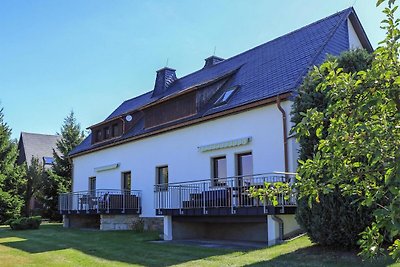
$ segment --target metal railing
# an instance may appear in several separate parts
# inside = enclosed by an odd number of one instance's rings
[[[141,191],[137,190],[99,189],[98,189],[91,191],[83,191],[60,194],[59,199],[59,209],[60,213],[69,213],[73,212],[80,213],[108,213],[112,212],[125,213],[135,211],[140,213],[141,209]]]
[[[155,185],[155,209],[160,210],[165,209],[169,210],[202,209],[204,214],[207,214],[207,210],[211,208],[230,208],[233,215],[237,208],[250,207],[263,207],[266,214],[267,207],[273,205],[266,198],[260,199],[256,197],[252,197],[249,192],[250,188],[259,189],[265,188],[265,183],[283,182],[293,184],[295,180],[295,174],[291,173],[270,173],[268,174],[262,174],[239,176],[224,178],[214,178],[203,180],[175,183],[163,184]],[[289,206],[293,207],[297,206],[295,193],[293,191],[287,198],[282,194],[278,195],[278,206],[283,208]]]

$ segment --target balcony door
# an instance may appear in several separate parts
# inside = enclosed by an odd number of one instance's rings
[[[156,170],[156,182],[158,190],[162,191],[168,189],[168,166],[164,166],[160,167],[157,167]]]
[[[253,157],[251,152],[247,152],[249,153],[245,153],[239,154],[237,156],[237,174],[239,177],[239,184],[240,186],[250,184],[250,180],[253,174]]]
[[[95,196],[96,192],[96,177],[89,177],[89,193],[91,196]]]
[[[128,172],[123,172],[122,175],[121,188],[126,194],[130,193],[131,189],[131,173],[130,171]]]

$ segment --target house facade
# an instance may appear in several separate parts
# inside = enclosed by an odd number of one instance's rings
[[[297,144],[294,137],[290,135],[290,116],[292,101],[297,89],[310,68],[323,62],[328,54],[337,55],[346,50],[358,48],[373,50],[353,9],[349,8],[283,36],[228,59],[212,56],[206,59],[204,68],[178,79],[174,69],[164,68],[157,71],[154,90],[124,102],[103,121],[90,127],[91,134],[70,153],[73,163],[73,192],[60,196],[60,211],[64,216],[64,227],[75,227],[95,225],[104,230],[133,228],[142,223],[146,229],[161,230],[166,240],[194,238],[248,240],[273,243],[299,230],[294,215],[296,208],[296,196],[279,196],[278,206],[249,196],[249,190],[263,188],[266,182],[293,182],[297,164]]]

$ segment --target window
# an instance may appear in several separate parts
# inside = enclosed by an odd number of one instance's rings
[[[159,190],[167,190],[168,178],[168,166],[165,166],[161,167],[157,167],[157,172],[156,183],[157,185],[161,185],[163,186],[159,186]]]
[[[97,130],[96,133],[96,139],[95,137],[96,142],[98,142],[102,140],[102,131],[101,130]]]
[[[237,86],[235,87],[233,87],[225,91],[218,99],[215,103],[215,105],[221,105],[227,103],[228,101],[233,95],[237,88]]]
[[[130,192],[131,188],[131,172],[123,172],[122,175],[122,179],[121,184],[122,190],[129,192]]]
[[[89,177],[89,189],[90,195],[95,195],[96,191],[95,193],[96,189],[96,177]]]
[[[240,179],[242,184],[247,185],[245,184],[250,184],[251,180],[251,176],[253,175],[253,157],[251,151],[250,153],[246,153],[240,154],[237,155],[237,175],[242,177],[244,178]]]
[[[115,137],[120,135],[119,126],[118,124],[113,124],[112,127],[112,136]]]
[[[52,165],[54,161],[54,158],[52,157],[43,157],[43,164],[46,165]]]
[[[226,183],[225,179],[219,179],[222,178],[226,178],[227,176],[227,165],[226,158],[227,157],[224,156],[220,157],[212,158],[212,171],[213,185],[215,186],[219,186],[226,185]]]
[[[104,130],[104,139],[107,139],[111,137],[111,131],[110,127],[105,127]]]

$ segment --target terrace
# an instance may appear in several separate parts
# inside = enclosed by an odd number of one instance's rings
[[[155,185],[155,207],[157,215],[187,216],[250,215],[283,214],[292,214],[295,212],[297,203],[295,194],[290,194],[288,201],[283,194],[278,196],[278,205],[275,206],[266,199],[262,200],[250,196],[249,192],[250,188],[260,189],[265,188],[265,183],[274,183],[278,182],[291,183],[295,181],[295,174],[279,173],[238,176],[226,178],[215,178],[203,180],[174,183]]]
[[[141,191],[137,190],[100,189],[97,190],[66,193],[60,195],[59,200],[59,208],[60,214],[133,214],[141,214]]]

